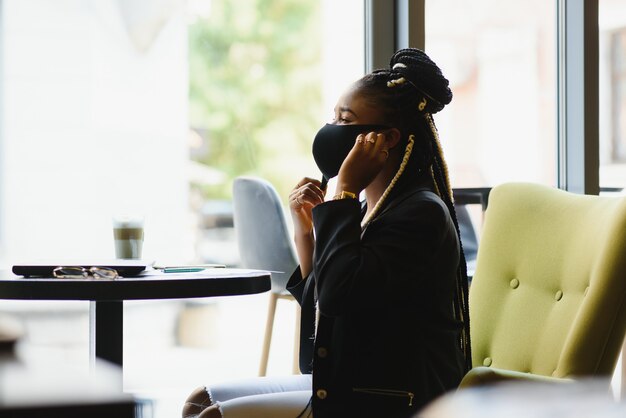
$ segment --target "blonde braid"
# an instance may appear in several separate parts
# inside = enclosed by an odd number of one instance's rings
[[[407,164],[412,151],[413,146],[415,141],[415,136],[410,134],[408,141],[402,161],[398,170],[395,175],[374,207],[367,217],[362,221],[361,225],[363,230],[371,222],[378,212],[380,208],[402,174]]]
[[[454,202],[453,194],[450,185],[449,174],[447,164],[444,158],[443,152],[437,129],[430,113],[426,113],[425,117],[430,127],[435,142],[437,147],[437,153],[438,151],[440,161],[442,166],[441,169],[443,173],[445,184],[451,202]],[[438,188],[435,181],[436,190]],[[438,193],[440,196],[442,194]],[[432,174],[432,167],[431,172]]]

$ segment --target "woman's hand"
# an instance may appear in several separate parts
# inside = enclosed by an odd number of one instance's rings
[[[312,208],[324,202],[325,191],[320,188],[321,184],[320,181],[306,177],[301,180],[293,189],[289,196],[289,205],[294,225],[294,232],[297,234],[307,234],[311,233],[313,228],[312,219]]]
[[[303,178],[296,186],[289,195],[289,204],[291,215],[294,225],[294,239],[299,260],[301,273],[303,278],[309,275],[312,268],[312,260],[314,244],[312,213],[312,209],[319,204],[324,202],[325,190],[321,190],[321,183],[317,180],[310,178]]]
[[[382,169],[389,155],[387,140],[384,133],[370,132],[365,135],[360,133],[356,139],[353,147],[341,166],[338,176],[337,185],[337,190],[347,191],[358,194],[370,184]]]

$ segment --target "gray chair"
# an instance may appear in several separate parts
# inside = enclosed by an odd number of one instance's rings
[[[260,377],[266,375],[277,303],[279,299],[295,300],[285,289],[288,279],[298,265],[297,258],[287,224],[286,218],[280,198],[272,184],[260,178],[242,176],[235,179],[233,183],[233,208],[234,222],[241,263],[241,267],[271,271],[271,278],[272,284],[259,372]],[[297,308],[293,364],[292,369],[295,374],[299,373],[298,359],[299,341],[300,307]]]

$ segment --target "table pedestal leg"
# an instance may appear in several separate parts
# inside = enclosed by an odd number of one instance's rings
[[[123,301],[90,301],[90,358],[94,364],[95,357],[109,361],[121,366],[123,365]]]

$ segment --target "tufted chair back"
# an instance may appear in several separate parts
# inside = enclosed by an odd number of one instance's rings
[[[494,188],[491,192],[478,254],[476,271],[470,290],[470,317],[474,369],[468,373],[461,386],[468,386],[487,381],[534,376],[551,378],[569,378],[588,375],[611,375],[623,344],[626,327],[626,198],[579,195],[541,185],[521,183],[509,183]]]

